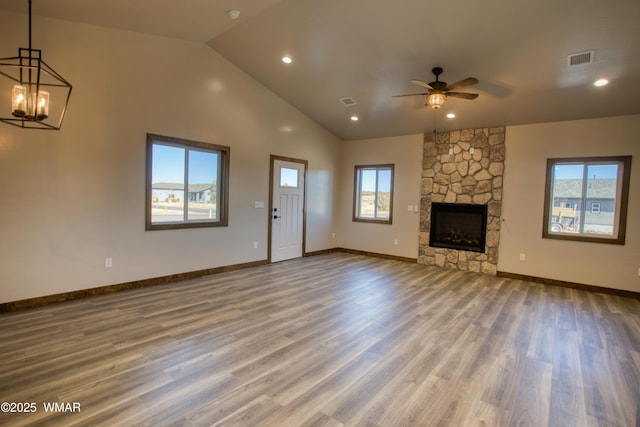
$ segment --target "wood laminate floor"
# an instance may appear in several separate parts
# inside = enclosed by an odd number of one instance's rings
[[[564,426],[634,426],[640,385],[640,300],[342,253],[335,253],[213,275],[204,278],[73,301],[25,311],[0,314],[0,402],[36,403],[36,413],[0,413],[0,425],[183,426]],[[81,412],[45,412],[44,402],[78,402]]]

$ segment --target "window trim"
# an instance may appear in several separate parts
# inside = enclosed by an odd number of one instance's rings
[[[543,223],[542,238],[562,240],[623,245],[625,244],[629,189],[630,183],[630,169],[632,156],[610,156],[606,157],[587,157],[565,158],[551,158],[547,159],[544,201]],[[551,196],[551,186],[553,178],[553,169],[556,164],[563,163],[621,163],[622,168],[621,181],[619,187],[619,210],[614,213],[618,223],[613,225],[615,231],[616,224],[618,232],[616,237],[596,237],[595,235],[587,234],[573,235],[553,233],[549,231],[550,212],[552,207]],[[587,209],[583,199],[582,210]]]
[[[228,211],[229,179],[230,147],[226,146],[148,133],[146,145],[146,186],[145,209],[145,230],[149,231],[154,230],[188,229],[193,228],[218,227],[228,226]],[[153,193],[152,183],[153,149],[154,144],[178,147],[187,150],[190,148],[203,151],[218,151],[220,156],[219,163],[220,170],[219,174],[221,182],[219,186],[219,194],[217,194],[217,203],[221,204],[218,211],[220,217],[214,221],[201,220],[197,221],[158,223],[152,223],[152,209],[151,209]],[[189,186],[187,181],[184,186]],[[189,160],[185,160],[186,166]]]
[[[359,222],[383,224],[392,224],[393,218],[394,179],[394,164],[372,164],[368,165],[356,165],[354,168],[354,191],[352,219],[353,222]],[[359,208],[359,201],[360,187],[359,172],[365,169],[375,169],[377,173],[380,169],[389,170],[391,173],[390,182],[389,219],[365,218],[358,216]]]

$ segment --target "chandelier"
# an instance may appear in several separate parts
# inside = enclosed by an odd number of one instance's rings
[[[11,102],[0,108],[0,121],[19,127],[25,128],[59,130],[65,115],[69,100],[72,87],[64,78],[43,61],[41,50],[32,49],[31,36],[32,19],[31,6],[32,1],[28,0],[29,10],[28,28],[29,32],[29,48],[18,48],[18,56],[5,58],[0,58],[0,96],[11,94]],[[10,114],[6,111],[10,106]]]

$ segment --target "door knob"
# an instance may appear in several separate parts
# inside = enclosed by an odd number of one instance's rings
[[[273,219],[279,219],[280,217],[281,216],[275,215],[273,215]]]

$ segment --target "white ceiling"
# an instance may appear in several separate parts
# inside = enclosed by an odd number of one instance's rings
[[[102,26],[204,42],[341,139],[355,139],[419,133],[442,130],[532,123],[640,113],[640,0],[541,0],[533,1],[503,0],[183,0],[33,0],[33,14]],[[392,98],[392,95],[423,92],[409,80],[434,81],[431,69],[437,65],[445,69],[439,79],[451,83],[472,76],[480,80],[480,84],[457,90],[479,93],[477,100],[450,99],[438,112],[424,106],[424,96]],[[588,50],[595,50],[594,63],[568,67],[567,55]],[[0,0],[0,9],[27,11],[27,0]],[[602,76],[611,80],[607,87],[596,88],[591,83]],[[351,96],[358,104],[347,108],[338,101]],[[240,19],[232,20],[225,13],[233,8],[241,12]],[[280,59],[285,53],[295,59],[291,65],[284,65]],[[353,113],[361,117],[357,123],[348,119]],[[449,111],[458,116],[451,120],[444,118]]]

